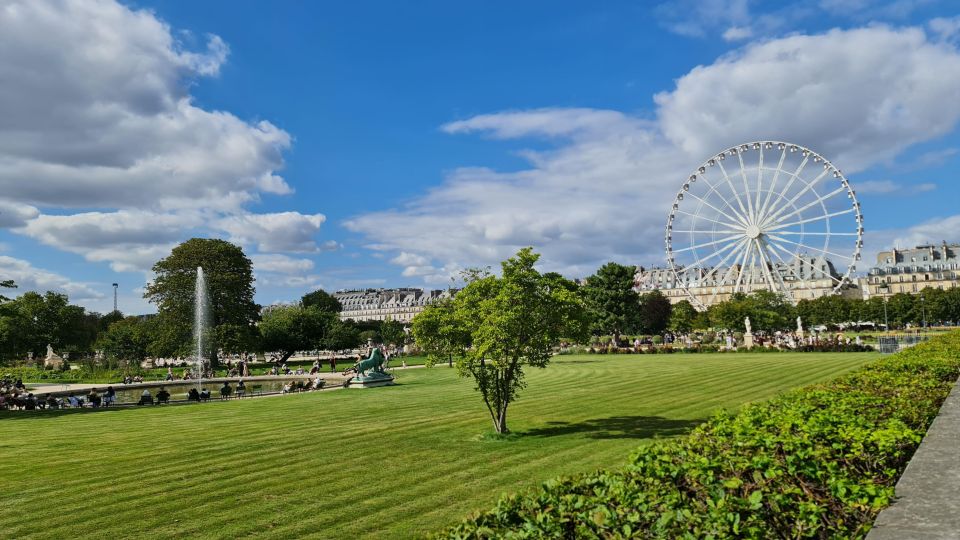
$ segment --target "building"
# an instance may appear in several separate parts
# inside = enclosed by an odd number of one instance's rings
[[[939,245],[923,245],[908,249],[895,249],[878,252],[876,266],[870,268],[865,276],[858,279],[864,298],[877,297],[886,298],[898,293],[917,293],[928,287],[943,289],[956,287],[960,270],[960,243],[948,244],[944,242]]]
[[[451,298],[456,294],[457,289],[435,290],[426,291],[422,289],[412,288],[398,288],[394,289],[374,289],[344,290],[338,291],[332,295],[341,303],[343,308],[340,314],[340,320],[352,319],[356,321],[381,321],[389,319],[405,323],[411,322],[414,316],[422,311],[427,306],[439,300]]]
[[[682,300],[691,300],[691,295],[705,307],[730,299],[737,284],[735,278],[739,273],[739,264],[729,267],[690,269],[680,273],[679,279],[670,268],[655,268],[645,269],[639,266],[635,279],[635,289],[642,293],[647,291],[658,290],[674,304]],[[830,259],[800,255],[787,264],[777,263],[770,266],[771,274],[776,282],[782,282],[790,292],[794,301],[834,294],[834,289],[841,278]],[[749,292],[768,289],[764,272],[758,271],[755,275],[742,279],[740,289],[745,289]],[[860,296],[855,286],[844,286],[843,295]]]

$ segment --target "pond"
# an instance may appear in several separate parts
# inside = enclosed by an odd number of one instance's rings
[[[190,388],[197,388],[196,382],[190,381],[176,381],[157,384],[129,386],[120,385],[112,385],[116,393],[116,404],[134,404],[139,402],[144,389],[148,389],[154,398],[161,387],[165,388],[170,394],[170,401],[179,401],[186,400]],[[295,378],[245,380],[247,396],[254,394],[254,387],[258,387],[255,393],[259,394],[280,393],[284,385],[290,382],[301,380],[306,383],[312,380],[310,377]],[[211,399],[220,399],[220,389],[223,385],[223,380],[214,380],[202,383],[202,388],[209,390],[211,395]],[[235,397],[237,379],[228,381],[232,392],[231,397]],[[89,390],[79,391],[73,392],[76,396],[85,398]],[[97,387],[98,392],[102,395],[108,386]],[[52,392],[55,394],[64,397],[72,392]],[[337,381],[327,381],[326,386],[335,385]]]

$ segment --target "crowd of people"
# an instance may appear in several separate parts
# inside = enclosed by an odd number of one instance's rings
[[[92,388],[88,393],[79,395],[75,392],[63,397],[58,397],[48,393],[45,397],[39,397],[28,391],[20,378],[15,380],[5,377],[0,383],[0,409],[19,410],[38,410],[76,408],[94,408],[109,407],[116,402],[116,391],[112,386],[108,386],[102,393],[96,388]]]

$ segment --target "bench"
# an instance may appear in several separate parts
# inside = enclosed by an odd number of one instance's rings
[[[255,394],[259,394],[261,397],[263,394],[263,386],[261,385],[252,385],[251,387],[251,391],[250,393],[251,397]]]
[[[154,404],[153,400],[151,396],[141,396],[139,401],[137,403],[138,407],[140,405],[145,405],[147,404],[152,405]],[[82,407],[82,403],[80,406]]]

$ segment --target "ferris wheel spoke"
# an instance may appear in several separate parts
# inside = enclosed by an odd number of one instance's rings
[[[739,225],[717,220],[700,215],[684,211],[684,210],[677,209],[674,211],[685,215],[719,224],[736,229],[743,230],[741,226]]]
[[[787,286],[782,277],[773,260],[773,257],[776,257],[784,268],[800,280],[803,284],[804,288],[809,288],[806,283],[806,281],[795,273],[790,265],[786,263],[783,259],[769,244],[765,239],[762,240],[758,237],[758,241],[763,245],[766,256],[774,268],[774,272],[781,286],[782,291],[791,299],[795,299],[791,289]]]
[[[689,192],[686,193],[694,198],[698,200],[703,204],[707,206],[721,214],[734,222],[738,221],[738,219],[731,216],[719,209],[714,206],[705,200],[694,194]],[[699,214],[696,215],[699,216]]]
[[[772,260],[768,253],[765,253],[765,249],[761,242],[760,237],[753,239],[756,244],[756,248],[761,260],[761,265],[767,280],[768,288],[771,288],[776,283],[773,278],[773,274],[775,274],[780,285],[780,293],[783,295],[788,295],[789,293]]]
[[[796,235],[801,236],[805,235],[826,236],[858,236],[858,233],[830,232],[811,232],[781,231],[777,231],[776,235]]]
[[[774,173],[773,179],[764,201],[757,215],[765,215],[770,201],[775,190],[787,153],[787,148],[784,144],[777,167]]]
[[[721,239],[709,242],[699,244],[676,250],[674,250],[674,253],[678,253],[683,252],[694,250],[702,247],[706,247],[717,244],[731,241],[740,238],[738,234],[737,236],[731,236]]]
[[[815,186],[830,170],[825,168],[820,174],[806,185],[787,202],[771,209],[769,214],[763,218],[764,223],[775,220],[785,211],[791,206],[802,196]]]
[[[688,233],[693,234],[714,234],[718,233],[735,234],[744,234],[744,230],[709,230],[705,229],[697,230],[683,230],[673,229],[672,232],[675,233],[680,233],[684,234]]]
[[[789,256],[793,256],[793,254],[784,248],[767,240],[764,241],[770,249],[770,250],[787,269],[790,273],[802,283],[804,288],[808,290],[811,288],[805,279],[793,269],[793,265],[784,259],[774,247],[781,249]]]
[[[752,246],[747,242],[743,255],[742,262],[739,267],[736,282],[732,292],[734,293],[738,292],[741,283],[744,275],[744,269],[751,251]]]
[[[777,222],[793,216],[800,214],[805,210],[817,204],[821,204],[825,201],[847,190],[845,186],[841,186],[841,187],[823,196],[819,196],[814,200],[807,204],[787,214],[777,217]]]
[[[724,199],[722,193],[717,189],[718,185],[711,184],[705,175],[701,175],[701,180],[710,188],[704,196],[704,197],[708,198],[712,193],[716,193],[718,197],[724,200],[725,204],[725,208],[729,208],[730,210],[736,217],[735,221],[741,223],[746,226],[747,221],[745,216],[740,214],[730,203],[728,200]]]
[[[819,248],[811,246],[780,237],[776,235],[771,234],[767,235],[772,239],[779,241],[788,243],[806,249],[818,252],[838,258],[842,260],[847,259],[847,256],[841,255],[827,250],[823,248]]]
[[[735,265],[731,263],[726,269],[723,276],[715,287],[710,299],[711,305],[715,300],[722,286],[727,282]],[[707,279],[710,275],[715,273],[729,260],[731,256],[735,257],[741,253],[738,249],[734,249],[729,253],[709,272],[703,277],[701,281]],[[737,245],[738,248],[746,247],[747,239],[743,238]]]
[[[742,151],[737,153],[740,169],[740,173],[742,178],[744,190],[744,197],[747,201],[748,208],[750,213],[749,214],[755,221],[756,216],[753,203],[750,194],[750,190],[748,185],[748,181],[742,155]]]
[[[738,253],[737,248],[742,246],[746,240],[745,238],[741,238],[740,240],[733,242],[701,260],[699,261],[702,263],[726,251],[729,251],[711,270],[699,278],[700,282],[715,272],[732,256]]]
[[[724,179],[731,190],[731,192],[736,200],[742,214],[746,218],[749,214],[737,190],[726,171],[722,161],[718,161],[716,162],[719,167]]]
[[[792,174],[790,179],[787,183],[783,190],[778,193],[777,198],[772,202],[765,215],[770,213],[779,203],[785,199],[787,194],[792,186],[800,176],[801,173],[805,167],[809,160],[810,156],[808,153],[803,159],[798,167]]]
[[[790,223],[784,223],[773,226],[767,227],[764,230],[768,232],[772,231],[776,231],[784,228],[798,225],[822,220],[854,212],[856,208],[850,208],[845,210],[822,215]],[[838,233],[829,233],[833,235]]]
[[[776,264],[773,260],[770,247],[764,241],[757,237],[757,248],[760,252],[762,256],[766,257],[768,263],[770,263],[770,268],[773,270],[772,273],[777,278],[777,282],[780,283],[780,292],[790,300],[794,300],[793,292],[783,280],[783,276],[781,276]],[[772,272],[767,272],[768,279],[771,273]]]
[[[801,263],[806,265],[814,271],[813,278],[815,278],[817,273],[823,274],[837,283],[842,283],[842,281],[832,275],[827,271],[821,270],[804,258],[794,254],[794,253],[773,241],[768,240],[769,243]]]

